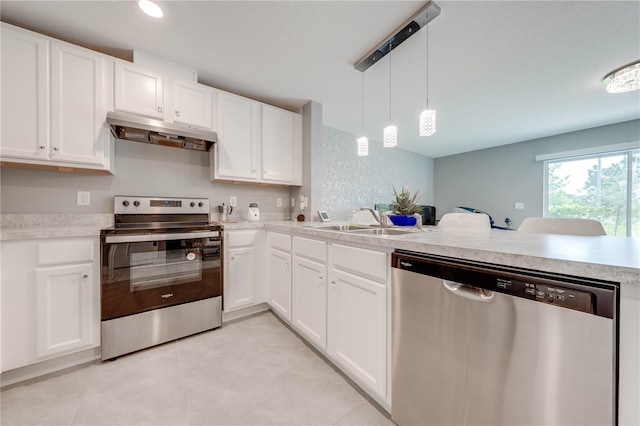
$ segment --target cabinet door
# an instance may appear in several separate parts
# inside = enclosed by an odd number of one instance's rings
[[[216,168],[214,177],[218,179],[236,179],[254,181],[258,178],[259,137],[260,106],[257,102],[226,93],[220,92],[218,96],[218,133],[219,141],[216,145],[215,158]]]
[[[213,89],[203,85],[180,81],[174,81],[174,90],[173,121],[201,128],[211,129],[213,126]]]
[[[386,286],[367,279],[338,270],[332,268],[329,289],[329,307],[328,311],[329,321],[329,353],[336,362],[379,395],[384,398],[386,394],[386,349],[387,307]]]
[[[70,351],[76,349],[92,346],[94,338],[93,333],[93,296],[92,291],[94,278],[91,264],[46,268],[35,269],[35,287],[36,313],[35,324],[36,332],[35,353],[36,359]]]
[[[293,324],[303,335],[323,349],[326,349],[327,292],[326,284],[327,266],[320,263],[294,256],[293,275],[293,300],[292,304]]]
[[[35,313],[33,287],[31,280],[33,275],[33,261],[29,258],[32,251],[32,243],[27,239],[26,241],[6,241],[0,242],[0,277],[1,281],[0,290],[1,313],[0,324],[1,352],[1,371],[5,371],[24,366],[32,362],[34,350],[34,321]]]
[[[269,277],[268,275],[270,290],[269,303],[272,308],[289,321],[291,320],[291,269],[290,265],[291,259],[291,255],[276,249],[269,248],[269,259],[268,263]]]
[[[224,311],[228,312],[236,309],[254,304],[254,288],[256,264],[255,251],[254,247],[245,247],[243,248],[230,248],[227,252],[228,254],[226,264],[224,282],[224,293],[223,297],[224,303]]]
[[[108,110],[107,99],[112,86],[107,82],[109,73],[107,60],[103,55],[78,47],[62,43],[53,42],[51,50],[52,59],[51,78],[52,101],[51,120],[51,136],[50,159],[56,161],[103,165],[110,141],[108,129],[105,124],[105,118]]]
[[[164,103],[163,96],[163,75],[140,68],[132,64],[121,62],[115,62],[115,91],[114,108],[118,110],[160,119],[164,117],[163,107]]]
[[[45,39],[24,31],[2,24],[1,41],[1,58],[2,62],[1,79],[1,133],[0,156],[8,157],[46,159],[48,155],[49,139],[49,111],[48,56],[49,42]]]
[[[296,141],[294,129],[294,124],[297,114],[271,107],[267,105],[262,105],[262,179],[266,181],[282,183],[293,183],[294,177],[294,145]]]

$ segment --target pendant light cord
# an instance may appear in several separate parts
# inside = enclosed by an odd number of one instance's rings
[[[426,52],[425,56],[426,64],[426,108],[428,111],[429,107],[429,81],[428,77],[429,71],[428,47],[429,46],[428,39],[428,23],[425,27],[426,39]],[[428,12],[427,15],[427,23],[429,22],[428,17]]]
[[[392,43],[390,40],[389,45],[389,95],[389,123],[391,123],[391,80],[392,82],[391,76],[392,70],[391,63],[391,59]]]
[[[361,94],[362,104],[361,113],[362,117],[361,126],[362,133],[364,134],[364,124],[365,114],[364,107],[365,103],[364,84],[364,72],[362,72],[362,87]]]

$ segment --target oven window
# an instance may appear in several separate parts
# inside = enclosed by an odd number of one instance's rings
[[[102,315],[103,319],[123,316],[158,308],[221,295],[220,238],[199,238],[162,241],[117,243],[102,244]]]

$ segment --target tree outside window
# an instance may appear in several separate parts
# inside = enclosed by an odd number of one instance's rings
[[[640,150],[630,150],[613,154],[602,154],[598,156],[586,158],[568,158],[546,162],[547,184],[545,193],[546,199],[546,210],[545,215],[550,217],[589,218],[599,220],[603,225],[608,235],[619,236],[640,236]]]

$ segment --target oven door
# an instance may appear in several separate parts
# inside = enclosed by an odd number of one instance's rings
[[[201,232],[133,235],[104,235],[101,246],[101,316],[103,321],[156,309],[218,296],[222,295],[221,270],[221,233],[217,231],[201,231]]]

